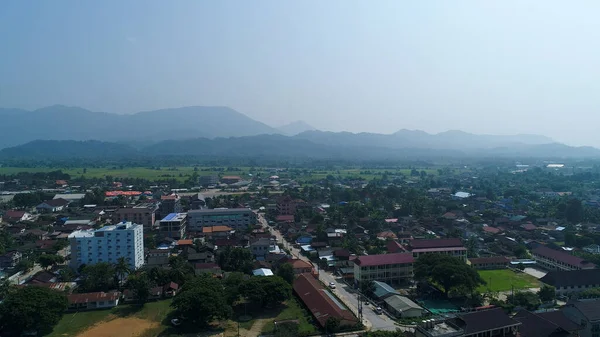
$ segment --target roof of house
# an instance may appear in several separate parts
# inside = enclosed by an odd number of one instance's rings
[[[331,317],[339,318],[341,325],[355,324],[357,320],[352,313],[348,310],[313,277],[309,274],[300,274],[293,283],[293,289],[322,327],[326,325],[327,320]]]
[[[495,234],[500,233],[501,231],[501,229],[495,227],[489,226],[483,226],[483,231],[488,233]]]
[[[94,292],[92,293],[83,293],[73,294],[67,295],[68,301],[71,304],[75,304],[91,302],[104,301],[114,301],[118,299],[122,294],[118,292],[111,292],[107,293],[101,292]]]
[[[379,238],[388,239],[386,238],[396,239],[397,237],[395,233],[393,231],[387,230],[388,231],[383,231],[377,234],[377,237]]]
[[[464,247],[445,247],[443,248],[432,248],[416,249],[412,249],[412,252],[416,253],[435,252],[457,251],[464,251],[468,250]]]
[[[540,281],[546,284],[551,285],[555,287],[576,286],[591,285],[600,285],[600,269],[585,269],[581,270],[561,271],[551,271],[541,278]]]
[[[537,315],[552,322],[567,331],[575,331],[580,329],[581,327],[577,324],[572,321],[567,317],[563,311],[559,310],[551,311],[537,313]]]
[[[388,253],[396,253],[405,251],[405,250],[399,242],[392,240],[390,241],[388,241],[386,245]]]
[[[507,315],[502,308],[493,308],[495,309],[486,310],[464,314],[457,317],[454,321],[460,327],[464,330],[464,334],[467,335],[512,326],[521,324]]]
[[[374,287],[375,287],[375,291],[373,292],[376,297],[381,298],[392,295],[400,295],[400,293],[386,283],[378,281],[373,281]]]
[[[176,244],[179,246],[186,245],[193,245],[193,240],[189,239],[185,239],[181,240],[178,240]]]
[[[337,257],[348,257],[351,255],[349,250],[342,248],[341,249],[337,249],[333,251],[333,255]]]
[[[279,215],[276,217],[276,221],[281,222],[293,222],[295,219],[294,215]]]
[[[293,269],[305,269],[312,268],[312,265],[309,263],[303,260],[299,259],[290,259],[292,260],[287,260],[286,263],[290,263],[292,265]]]
[[[271,269],[263,268],[258,268],[260,269],[256,269],[252,272],[254,276],[273,276],[274,274],[272,270]]]
[[[445,238],[443,239],[414,239],[410,241],[410,247],[413,249],[423,249],[440,248],[459,247],[463,247],[463,244],[460,238]]]
[[[592,299],[588,300],[580,300],[575,302],[571,304],[580,311],[582,315],[586,317],[590,322],[600,321],[600,299]]]
[[[28,212],[23,211],[9,210],[4,213],[4,216],[7,218],[21,218]]]
[[[526,223],[520,226],[522,227],[522,228],[528,231],[534,230],[538,228],[537,227],[531,223]]]
[[[65,206],[69,204],[69,201],[62,198],[56,198],[58,199],[47,200],[38,205],[37,207],[43,206],[44,204],[52,207],[56,207]]]
[[[224,176],[220,179],[235,180],[240,180],[243,179],[239,176]]]
[[[571,334],[560,327],[560,326],[538,315],[525,310],[520,310],[513,318],[521,323],[519,330],[519,335],[522,337],[565,337]]]
[[[385,254],[369,255],[361,256],[357,257],[354,261],[356,265],[363,266],[371,266],[391,264],[405,264],[414,263],[414,259],[412,254],[408,253],[395,253],[393,254]]]
[[[400,312],[404,312],[408,310],[413,309],[423,310],[423,308],[418,305],[414,302],[408,298],[403,296],[397,295],[392,295],[384,300],[389,306],[393,308],[397,311]]]
[[[533,255],[539,255],[547,258],[551,258],[558,261],[568,264],[576,266],[583,267],[593,266],[594,264],[590,262],[576,256],[560,251],[549,248],[541,245],[532,250]]]
[[[486,257],[472,258],[467,259],[473,264],[481,264],[490,263],[494,264],[505,263],[509,263],[510,260],[504,256],[494,256],[490,257]]]
[[[227,232],[232,231],[232,228],[227,226],[221,226],[223,225],[219,226],[211,226],[203,227],[202,230],[203,233],[208,233]]]

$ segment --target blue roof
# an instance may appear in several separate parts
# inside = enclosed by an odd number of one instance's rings
[[[166,221],[174,219],[177,215],[177,213],[171,213],[167,215],[163,220],[168,220]]]
[[[401,294],[387,284],[383,282],[377,281],[373,281],[375,288],[374,295],[379,298],[395,294],[395,295],[399,295]]]
[[[301,236],[303,237],[299,237],[296,241],[296,243],[301,244],[308,244],[312,242],[312,237],[306,236]]]

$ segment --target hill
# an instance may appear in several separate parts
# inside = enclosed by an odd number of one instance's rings
[[[285,135],[292,136],[299,134],[306,131],[312,131],[317,129],[315,128],[303,121],[296,121],[291,123],[281,126],[277,128],[281,133]]]
[[[280,133],[279,131],[227,107],[208,107],[198,106],[158,110],[141,112],[130,115],[123,115],[101,112],[94,112],[81,108],[56,105],[32,111],[16,109],[0,109],[0,148],[22,144],[38,139],[61,140],[89,140],[112,141],[153,142],[172,139],[183,139],[203,137],[210,138],[218,137],[245,136]]]

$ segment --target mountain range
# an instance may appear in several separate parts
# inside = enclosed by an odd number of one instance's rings
[[[432,134],[423,131],[403,129],[391,134],[336,132],[319,131],[302,121],[274,128],[227,107],[207,107],[199,106],[148,111],[127,115],[91,111],[80,108],[57,105],[32,111],[13,109],[0,109],[0,154],[0,159],[13,158],[41,158],[154,156],[159,155],[234,157],[273,157],[300,158],[386,159],[466,156],[555,158],[560,157],[600,157],[600,150],[590,147],[573,147],[558,143],[545,136],[524,134],[507,136],[491,135],[478,135],[455,130]]]

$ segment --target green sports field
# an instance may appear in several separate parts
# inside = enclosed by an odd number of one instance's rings
[[[540,286],[539,281],[534,277],[525,273],[518,273],[508,269],[501,269],[497,270],[482,270],[478,271],[479,274],[487,284],[479,287],[477,291],[482,292],[490,291],[494,292],[516,290],[520,290],[530,288],[536,288]]]

